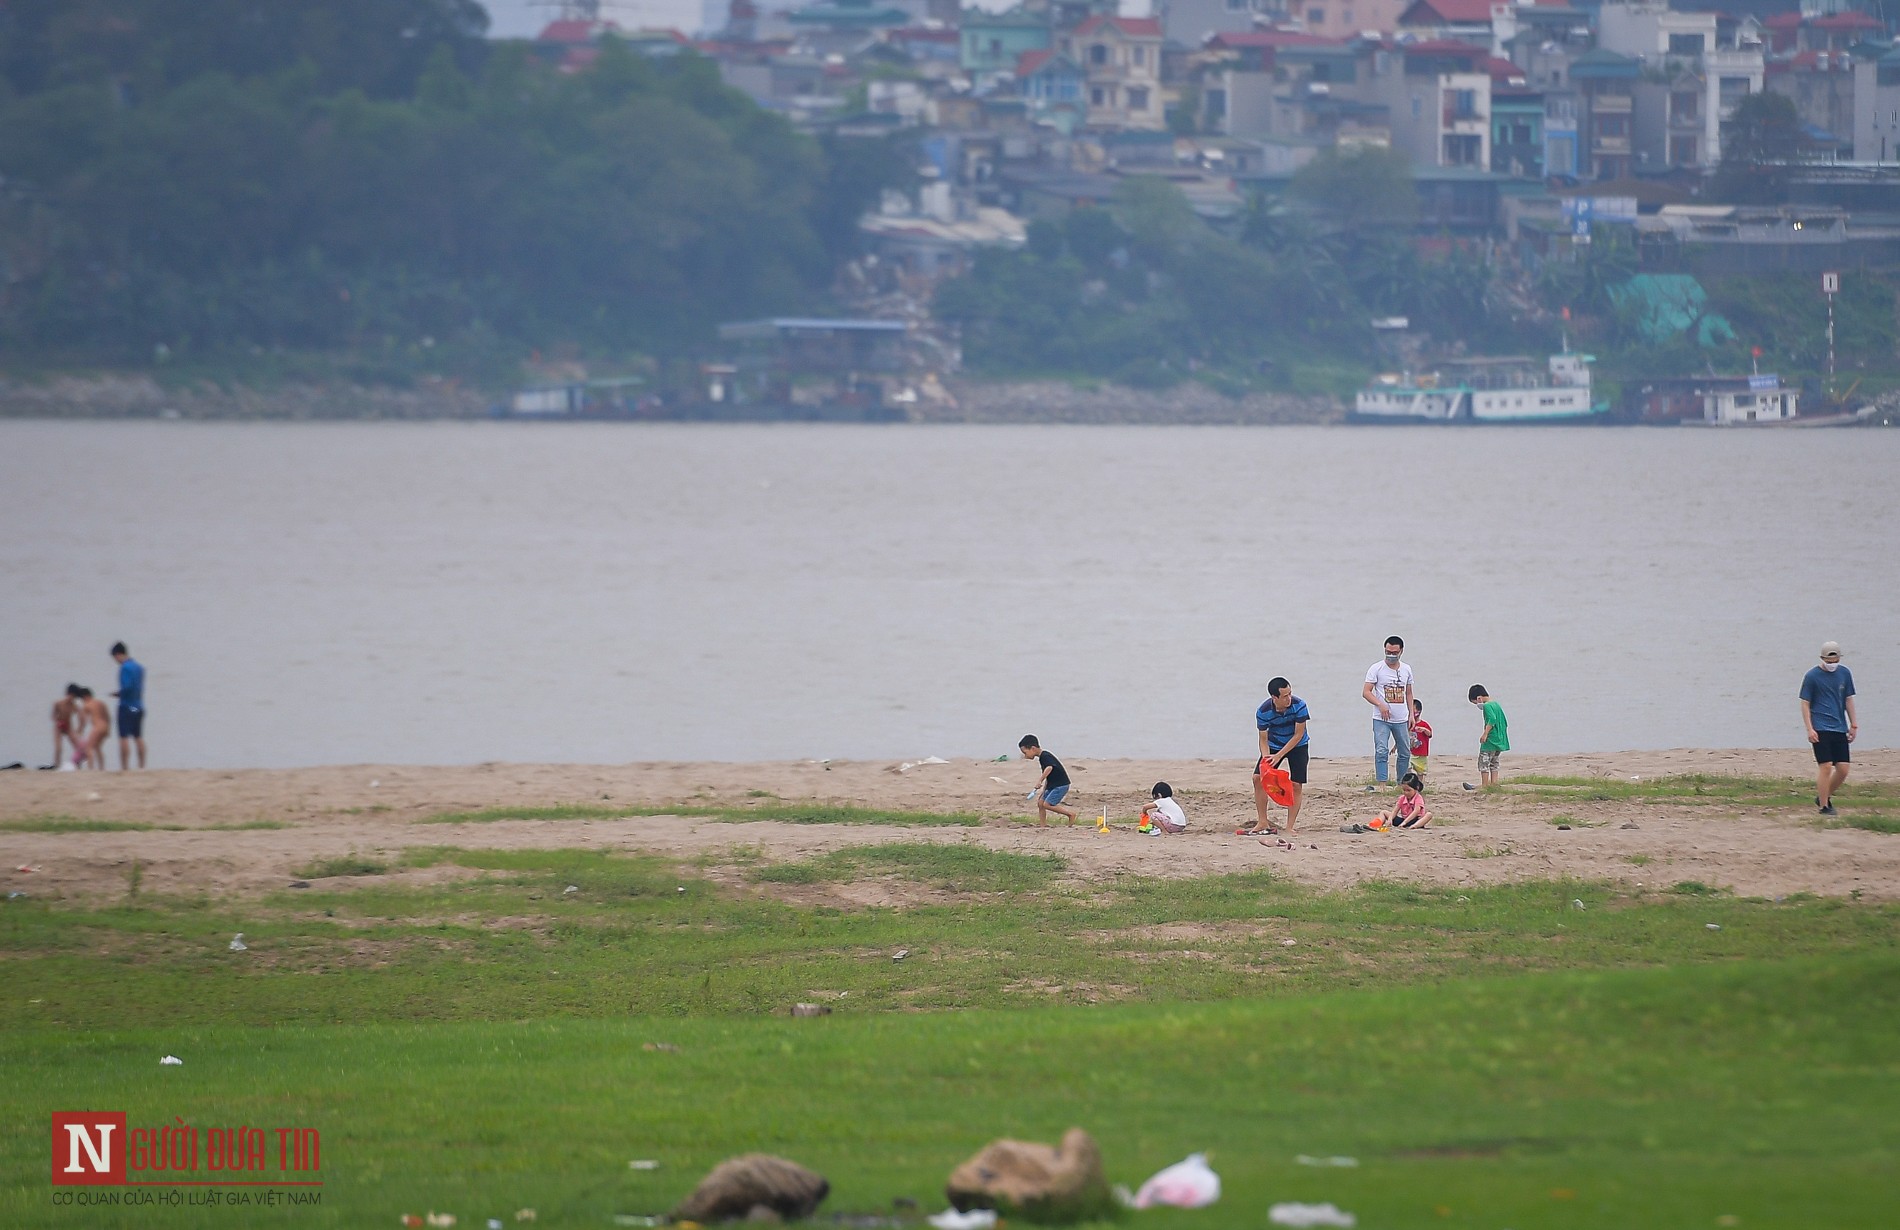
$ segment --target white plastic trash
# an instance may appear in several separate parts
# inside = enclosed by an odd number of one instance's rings
[[[1296,1164],[1307,1166],[1347,1168],[1356,1167],[1360,1164],[1355,1157],[1342,1155],[1322,1156],[1301,1155],[1295,1157]]]
[[[1181,1162],[1165,1168],[1146,1181],[1135,1194],[1134,1208],[1146,1208],[1162,1205],[1187,1208],[1201,1208],[1215,1203],[1220,1195],[1221,1187],[1218,1175],[1209,1168],[1205,1153],[1193,1153]]]
[[[161,1066],[175,1066],[184,1064],[181,1058],[171,1055],[166,1055],[161,1058],[160,1062]]]
[[[1293,1227],[1336,1227],[1351,1228],[1356,1226],[1356,1218],[1352,1213],[1341,1210],[1331,1203],[1311,1204],[1289,1202],[1272,1205],[1269,1211],[1269,1219],[1272,1224]]]
[[[939,1230],[989,1230],[997,1224],[997,1213],[991,1209],[973,1209],[967,1212],[960,1212],[954,1209],[947,1209],[926,1219],[929,1224]]]
[[[243,933],[237,933],[233,939],[229,942],[228,947],[230,951],[239,952],[247,951],[248,947],[243,941]]]

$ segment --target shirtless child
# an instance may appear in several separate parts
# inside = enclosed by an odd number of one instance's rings
[[[112,717],[108,706],[94,695],[90,688],[80,688],[81,705],[87,722],[83,767],[105,770],[106,764],[102,748],[112,732]]]
[[[82,714],[80,694],[83,690],[76,684],[69,683],[63,696],[56,701],[51,714],[55,744],[54,756],[51,763],[42,768],[52,770],[60,769],[64,763],[64,749],[69,741],[72,746],[73,754],[77,759],[83,750],[77,730]]]

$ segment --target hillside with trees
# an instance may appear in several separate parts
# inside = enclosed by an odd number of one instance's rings
[[[468,0],[370,0],[317,4],[247,0],[17,0],[0,11],[0,259],[0,349],[14,363],[181,364],[263,353],[347,355],[359,375],[398,374],[423,350],[434,370],[497,371],[538,347],[584,347],[615,355],[653,351],[707,337],[716,321],[801,306],[821,293],[857,238],[855,220],[902,165],[877,149],[829,149],[720,83],[715,65],[691,54],[652,62],[609,40],[591,72],[563,76],[519,44],[486,44],[483,12]]]

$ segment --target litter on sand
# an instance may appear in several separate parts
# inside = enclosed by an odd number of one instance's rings
[[[1007,785],[1010,783],[1004,778],[991,775],[990,780],[997,783]]]
[[[1297,939],[1288,937],[1281,940],[1281,946],[1289,947],[1297,945]]]
[[[906,773],[915,768],[920,767],[949,764],[948,760],[934,756],[929,756],[918,761],[912,762],[903,762],[897,770],[901,773]]]
[[[894,962],[900,962],[907,958],[909,954],[909,949],[898,949],[894,954],[892,958]]]
[[[184,1064],[181,1058],[171,1055],[167,1055],[162,1057],[159,1063],[163,1066],[176,1066]]]
[[[1349,1168],[1359,1166],[1358,1159],[1348,1156],[1338,1155],[1321,1157],[1301,1154],[1295,1157],[1296,1164],[1315,1167],[1326,1167]]]
[[[243,933],[237,933],[228,945],[229,950],[235,952],[240,952],[247,951],[248,947],[243,941]]]
[[[996,1225],[997,1215],[994,1209],[973,1209],[967,1212],[960,1212],[954,1209],[948,1209],[929,1217],[925,1220],[937,1230],[989,1230]]]
[[[1339,1227],[1350,1228],[1356,1226],[1356,1218],[1352,1213],[1341,1210],[1331,1203],[1311,1204],[1289,1202],[1272,1205],[1269,1211],[1269,1219],[1273,1224],[1294,1227]]]
[[[1134,1207],[1140,1209],[1161,1205],[1185,1208],[1199,1208],[1213,1204],[1219,1199],[1221,1188],[1219,1177],[1207,1164],[1206,1154],[1196,1152],[1180,1162],[1163,1169],[1142,1184],[1134,1197]]]

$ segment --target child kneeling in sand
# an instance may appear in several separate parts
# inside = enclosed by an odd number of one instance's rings
[[[1174,798],[1171,786],[1165,782],[1157,782],[1153,787],[1151,793],[1152,802],[1143,807],[1138,831],[1152,835],[1177,834],[1186,830],[1187,822],[1183,809]]]
[[[1375,826],[1393,829],[1423,828],[1429,825],[1433,815],[1425,806],[1422,794],[1423,782],[1417,773],[1407,773],[1401,780],[1400,796],[1391,812],[1379,812]]]

